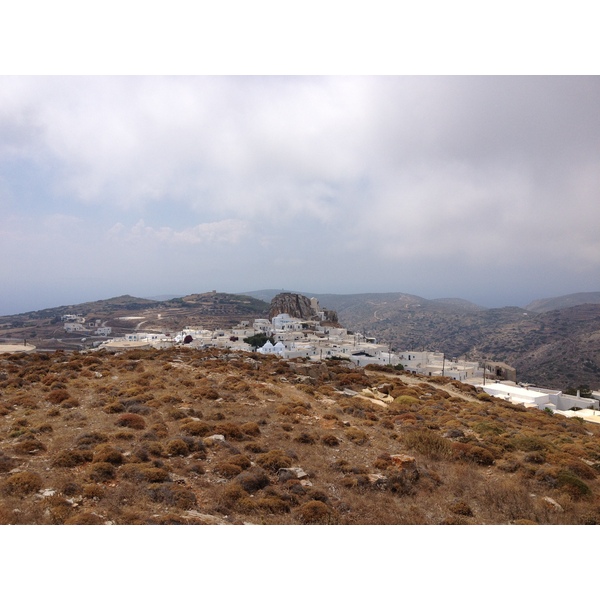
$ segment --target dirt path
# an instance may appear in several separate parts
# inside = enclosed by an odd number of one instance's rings
[[[424,382],[438,389],[443,390],[468,402],[481,403],[481,401],[462,392],[449,383],[443,384],[436,383],[429,380],[424,380],[411,374],[403,373],[395,374],[377,371],[376,374],[384,376],[391,379],[398,379],[410,385]],[[365,373],[369,374],[368,369]]]

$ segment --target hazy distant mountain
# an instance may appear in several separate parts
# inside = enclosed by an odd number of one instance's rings
[[[527,310],[533,311],[541,313],[563,308],[567,308],[587,304],[600,304],[600,292],[582,292],[556,297],[535,300],[526,306]]]

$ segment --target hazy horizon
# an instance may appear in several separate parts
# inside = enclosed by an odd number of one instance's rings
[[[129,294],[146,298],[184,289],[189,293],[287,288],[327,293],[381,293],[395,290],[428,298],[459,297],[486,307],[523,306],[537,299],[598,290],[600,286],[600,201],[600,79],[596,76],[344,76],[40,77],[1,76],[0,81],[0,261],[0,314],[5,315]]]
[[[465,296],[444,296],[426,297],[419,294],[415,294],[407,290],[368,291],[352,292],[338,292],[291,289],[285,288],[263,288],[248,290],[213,290],[219,293],[242,294],[249,294],[267,291],[280,292],[290,292],[307,294],[311,296],[370,294],[407,294],[422,297],[428,300],[459,299],[468,301],[487,309],[494,308],[517,307],[524,308],[535,300],[544,300],[551,297],[538,297],[529,299],[525,302],[518,304],[507,304],[492,306],[480,304]],[[192,290],[180,293],[148,294],[142,295],[130,294],[126,291],[120,294],[90,298],[82,297],[76,301],[70,301],[47,305],[34,301],[23,310],[19,309],[4,313],[0,313],[0,317],[15,315],[47,309],[57,308],[63,306],[73,306],[85,303],[106,300],[117,297],[127,295],[149,300],[165,301],[173,298],[182,297],[193,294],[200,294],[214,291],[208,288],[201,290]],[[582,292],[573,292],[574,295]]]

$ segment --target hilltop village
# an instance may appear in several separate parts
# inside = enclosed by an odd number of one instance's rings
[[[150,331],[138,331],[97,343],[96,348],[114,352],[126,350],[151,348],[164,349],[179,345],[200,349],[215,348],[272,355],[287,359],[303,359],[312,361],[341,360],[360,368],[372,365],[393,367],[406,372],[433,377],[445,377],[481,388],[487,393],[516,404],[600,423],[600,392],[593,392],[591,398],[569,395],[559,390],[551,390],[528,384],[517,384],[516,370],[505,363],[468,361],[445,357],[444,353],[421,350],[394,351],[386,344],[378,343],[377,339],[342,327],[337,321],[337,314],[321,309],[317,298],[308,299],[294,294],[281,294],[285,299],[284,306],[297,307],[299,303],[304,305],[303,315],[299,317],[275,310],[270,319],[263,318],[240,322],[237,326],[227,329],[207,330],[198,325],[188,325],[180,331],[169,333]],[[83,325],[75,315],[65,315],[65,329],[75,324]],[[109,328],[102,328],[98,322],[96,335],[110,335]]]

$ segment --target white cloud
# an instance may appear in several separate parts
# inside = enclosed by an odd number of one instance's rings
[[[236,245],[242,242],[247,236],[249,232],[248,224],[241,220],[228,219],[217,222],[201,223],[193,227],[186,228],[178,231],[170,227],[155,228],[145,224],[144,220],[138,221],[128,232],[122,223],[117,223],[109,230],[108,235],[113,238],[121,237],[128,241],[139,239],[161,243],[171,244],[192,245],[201,244],[205,245],[228,244]]]
[[[600,137],[600,78],[358,77],[124,77],[21,78],[4,78],[0,87],[0,204],[5,212],[2,225],[5,240],[28,240],[33,254],[60,260],[69,256],[74,269],[93,267],[124,283],[147,280],[158,273],[175,281],[193,270],[205,279],[219,276],[207,289],[257,273],[276,288],[284,277],[291,288],[295,277],[318,289],[355,279],[357,288],[369,292],[375,284],[413,293],[426,279],[430,290],[451,271],[467,297],[474,281],[495,271],[499,288],[535,270],[541,280],[565,281],[583,288],[600,279],[600,254],[597,241]],[[146,266],[150,259],[161,262],[161,270]],[[25,274],[27,260],[18,263]]]

